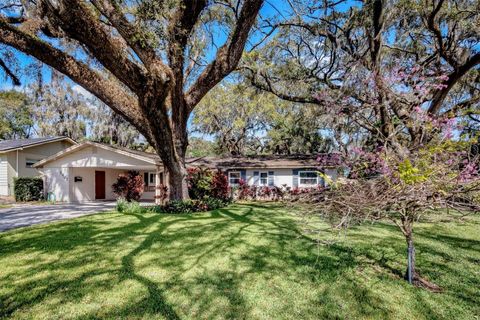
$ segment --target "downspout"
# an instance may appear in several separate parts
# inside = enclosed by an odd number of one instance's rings
[[[19,158],[18,151],[19,151],[17,148],[16,153],[16,176],[18,179],[19,175],[18,171],[19,169]]]

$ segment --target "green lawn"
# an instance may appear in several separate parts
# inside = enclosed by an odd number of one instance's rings
[[[19,319],[316,319],[476,319],[480,316],[480,218],[471,218],[461,223],[448,222],[440,226],[424,223],[417,228],[418,267],[423,275],[444,288],[444,293],[433,293],[410,286],[399,278],[404,268],[405,250],[404,241],[397,230],[389,224],[368,225],[353,229],[329,246],[315,244],[291,210],[271,204],[237,204],[224,209],[193,215],[126,214],[106,213],[40,226],[0,233],[0,317]],[[332,235],[325,233],[324,238],[332,239]]]

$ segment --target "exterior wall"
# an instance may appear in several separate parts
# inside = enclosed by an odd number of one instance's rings
[[[117,179],[120,174],[125,173],[129,170],[138,170],[142,176],[144,172],[155,172],[155,166],[140,160],[110,151],[95,147],[88,147],[48,163],[40,171],[44,174],[45,188],[46,192],[53,192],[57,201],[76,202],[82,202],[95,201],[95,171],[105,171],[105,200],[115,200],[117,196],[113,194],[111,186]],[[154,200],[155,190],[142,194],[142,200]],[[62,181],[58,176],[63,176],[64,173],[67,177]],[[81,177],[82,181],[75,182],[75,177]],[[152,167],[146,171],[144,167]]]
[[[294,170],[302,171],[303,169],[297,169],[285,168],[267,168],[263,169],[249,169],[245,170],[246,172],[246,181],[248,185],[254,185],[254,171],[263,172],[267,172],[272,171],[274,172],[273,181],[274,185],[278,187],[283,187],[285,186],[290,188],[294,188]],[[332,178],[333,182],[337,179],[337,173],[336,169],[325,169],[325,174]],[[232,169],[231,171],[242,171],[238,170]],[[310,169],[304,169],[305,171]]]
[[[69,179],[70,201],[73,202],[95,201],[95,171],[105,171],[105,185],[106,191],[105,196],[106,196],[105,200],[115,200],[116,198],[112,190],[112,185],[120,174],[125,173],[125,170],[117,169],[93,168],[70,168]],[[81,177],[82,181],[75,182],[75,177]]]
[[[250,186],[254,184],[254,180],[253,173],[255,171],[262,172],[266,172],[273,171],[274,173],[273,179],[274,185],[278,187],[283,187],[281,186],[286,185],[288,187],[293,187],[293,182],[292,169],[287,169],[277,168],[275,169],[269,168],[265,169],[256,169],[252,170],[248,169],[247,168],[246,173],[247,182]]]
[[[44,190],[46,194],[51,193],[54,195],[56,201],[65,202],[70,202],[70,192],[69,181],[70,179],[69,168],[43,168],[39,170],[42,173],[44,181]]]
[[[8,165],[7,156],[5,155],[0,155],[0,196],[5,196],[9,195],[8,176]]]
[[[27,147],[22,150],[18,150],[18,162],[17,159],[17,150],[2,154],[7,158],[7,181],[8,195],[13,195],[14,177],[30,177],[39,176],[40,172],[36,169],[27,167],[26,164],[27,159],[29,160],[38,161],[43,159],[71,146],[72,143],[65,141],[57,141],[55,142],[47,143],[42,145],[31,147]]]
[[[105,178],[106,196],[105,200],[115,200],[116,196],[113,192],[111,187],[119,175],[126,172],[126,170],[120,169],[98,168],[71,168],[65,167],[47,168],[40,169],[44,177],[44,184],[46,193],[53,193],[56,201],[63,202],[82,202],[95,201],[95,171],[105,171]],[[154,200],[154,192],[145,192],[142,196],[141,200]],[[75,177],[81,177],[82,181],[75,182]]]

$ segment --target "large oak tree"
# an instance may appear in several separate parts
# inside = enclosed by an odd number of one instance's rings
[[[180,199],[188,197],[184,159],[188,143],[187,124],[190,114],[206,93],[236,68],[244,50],[249,35],[263,2],[262,0],[225,1],[190,0],[160,1],[147,0],[134,2],[110,0],[52,0],[20,1],[5,0],[0,3],[0,42],[4,45],[1,50],[15,49],[33,57],[64,74],[97,97],[139,130],[160,156],[169,173],[170,199]],[[19,82],[4,60],[0,60],[0,65],[13,80]]]

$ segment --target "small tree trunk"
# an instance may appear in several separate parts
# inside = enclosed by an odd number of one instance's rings
[[[411,285],[417,278],[415,266],[415,250],[413,238],[413,232],[410,228],[410,230],[408,230],[406,235],[407,249],[407,268],[405,276],[405,278]]]

